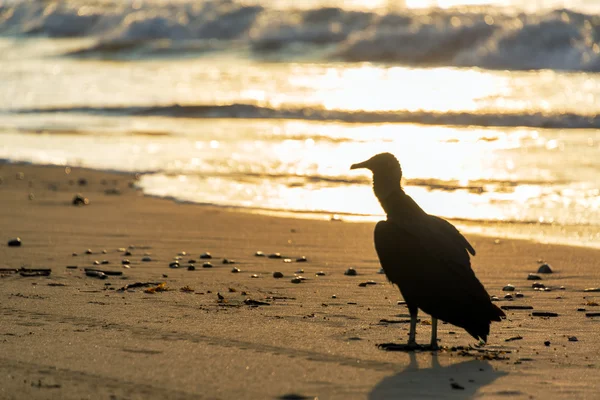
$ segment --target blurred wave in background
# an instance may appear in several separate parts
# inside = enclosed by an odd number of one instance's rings
[[[600,3],[593,1],[458,0],[352,1],[319,0],[221,1],[4,1],[0,2],[0,158],[44,164],[73,165],[112,170],[144,172],[139,183],[145,193],[185,201],[314,217],[340,215],[346,219],[380,219],[382,211],[371,193],[369,174],[349,170],[349,165],[385,150],[395,153],[403,165],[406,189],[428,212],[461,220],[476,231],[499,222],[528,237],[544,230],[544,240],[600,246],[600,106]]]

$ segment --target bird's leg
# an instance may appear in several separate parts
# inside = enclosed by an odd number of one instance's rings
[[[437,327],[438,319],[433,317],[432,316],[431,329],[432,329],[431,334],[431,340],[430,344],[431,350],[436,350],[439,348],[437,342]]]
[[[418,347],[418,346],[416,342],[416,328],[417,322],[418,308],[409,308],[410,318],[410,322],[409,339],[407,345],[409,347],[414,347],[414,348]]]

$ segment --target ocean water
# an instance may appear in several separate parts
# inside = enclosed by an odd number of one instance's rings
[[[350,165],[383,151],[393,152],[403,165],[405,190],[428,212],[457,220],[463,229],[490,234],[533,238],[537,240],[600,247],[600,1],[455,0],[351,1],[319,0],[217,1],[52,1],[0,0],[0,159],[142,173],[139,185],[146,194],[184,201],[272,213],[291,213],[300,217],[380,220],[383,213],[371,191],[369,171],[349,171]]]

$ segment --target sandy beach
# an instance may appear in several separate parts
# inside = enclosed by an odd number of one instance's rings
[[[398,290],[381,275],[372,237],[374,224],[271,217],[146,197],[132,186],[135,176],[73,168],[68,175],[63,168],[7,164],[0,166],[0,269],[0,375],[0,399],[440,399],[444,398],[527,399],[596,399],[600,394],[600,317],[586,316],[599,311],[600,293],[583,290],[600,286],[599,250],[476,236],[467,237],[478,251],[472,266],[490,294],[500,297],[499,306],[530,306],[534,309],[507,310],[507,319],[494,325],[485,351],[452,349],[477,344],[464,330],[444,323],[438,328],[443,351],[410,353],[381,351],[376,344],[407,341],[408,314]],[[536,272],[542,260],[555,269],[539,281],[553,290],[534,290],[527,274]],[[416,339],[425,344],[429,339],[429,317],[421,313]],[[15,268],[52,268],[49,276],[22,276]],[[102,279],[86,276],[84,267],[123,273]],[[508,300],[501,288],[510,283],[525,297]],[[74,206],[71,201],[78,192],[89,199],[90,205]],[[282,258],[256,257],[255,252],[280,253]],[[137,282],[154,282],[152,286],[120,289]],[[556,317],[532,317],[532,312],[556,312]],[[20,247],[8,247],[8,240],[18,237],[23,241]],[[299,269],[306,279],[297,284],[291,282]],[[146,293],[160,283],[169,290]],[[356,269],[358,276],[343,275],[350,266]],[[181,254],[180,268],[168,267]],[[195,260],[195,270],[188,270],[188,260]],[[377,284],[360,287],[359,283],[373,280]],[[131,260],[129,269],[122,266],[123,259]],[[275,279],[272,272],[282,272],[283,278]],[[212,262],[212,268],[202,268],[205,261]],[[199,256],[210,251],[210,261]],[[236,264],[222,264],[225,257]],[[307,262],[295,261],[305,255]]]

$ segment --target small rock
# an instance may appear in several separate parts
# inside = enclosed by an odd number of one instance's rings
[[[277,271],[273,273],[273,277],[276,278],[283,278],[284,276],[282,272]]]
[[[78,185],[83,186],[87,185],[88,183],[87,179],[83,178],[80,178],[78,181]]]
[[[80,194],[76,194],[73,199],[72,202],[72,204],[76,206],[80,206],[89,205],[89,199]]]
[[[97,260],[96,260],[92,263],[95,265],[100,265],[100,262]]]
[[[102,254],[107,254],[107,250],[105,249],[103,249],[102,252]]]
[[[531,274],[528,274],[527,280],[541,280],[542,278],[538,275],[530,273]]]
[[[551,343],[550,341],[546,341],[545,340],[544,345],[548,347],[549,345],[550,347]]]
[[[464,390],[465,388],[459,384],[455,382],[451,382],[451,385],[452,389],[460,390]]]
[[[188,263],[190,264],[194,264],[197,262],[195,261],[197,260],[192,259],[188,260]]]
[[[85,273],[87,276],[102,279],[107,279],[108,277],[106,274],[100,271],[88,270],[86,270]]]
[[[302,274],[304,273],[304,269],[299,269],[294,273],[298,274]]]
[[[145,256],[140,260],[143,262],[148,262],[152,261],[152,258],[149,256]]]
[[[236,267],[235,267],[233,268],[232,268],[231,272],[234,273],[238,273],[242,271],[238,268]]]
[[[532,316],[543,317],[558,317],[558,314],[553,312],[532,312],[531,314]]]
[[[260,277],[256,274],[253,274],[249,277],[254,278],[258,278]]]
[[[212,268],[213,266],[210,262],[206,262],[204,263],[203,263],[202,267],[205,268]]]
[[[511,285],[513,284],[509,284],[505,286],[504,286],[502,290],[505,291],[513,291],[515,290],[515,286]]]
[[[576,342],[578,341],[577,337],[573,336],[569,336],[571,337],[568,337],[568,341],[572,342]]]
[[[297,257],[296,262],[306,262],[308,261],[306,257],[307,256],[302,256],[298,258]]]
[[[124,256],[130,256],[132,255],[131,251],[128,250],[124,252]]]
[[[357,271],[354,268],[350,267],[352,268],[348,268],[344,273],[344,275],[351,276],[355,276],[357,275]]]
[[[78,256],[78,253],[74,252],[73,251],[72,256]]]
[[[323,271],[319,271],[314,274],[317,276],[324,276],[327,274]]]
[[[534,282],[532,285],[532,288],[535,289],[544,289],[546,288],[544,284],[538,282]]]
[[[285,263],[291,263],[292,261],[291,259],[287,258],[286,258],[282,261]]]
[[[504,299],[508,299],[512,300],[513,299],[513,295],[511,294],[506,294],[504,297]]]
[[[335,294],[331,296],[332,299],[336,299],[337,297]]]
[[[291,278],[291,283],[298,284],[302,282],[302,279],[298,278],[300,277],[296,277],[292,279]]]
[[[196,269],[194,265],[193,264],[189,264],[191,265],[188,265],[187,270],[190,271],[194,271]]]
[[[118,247],[117,252],[124,252],[127,250],[124,248],[119,248]]]
[[[537,273],[548,274],[553,273],[553,269],[552,268],[549,264],[545,263],[544,262],[538,269]]]
[[[184,256],[188,254],[184,251],[180,252],[179,251],[178,256]]]
[[[236,264],[236,261],[235,260],[224,258],[226,259],[223,259],[222,263],[225,264]]]
[[[490,298],[490,301],[495,302],[499,301],[500,300],[499,297],[498,297],[494,295],[493,294]]]
[[[180,268],[180,266],[179,262],[175,261],[169,264],[169,268]]]
[[[212,255],[208,252],[206,252],[200,255],[200,259],[212,259]]]
[[[91,249],[88,249],[84,252],[87,254],[93,254]]]
[[[378,272],[378,274],[385,274],[385,270],[382,268],[380,268]]]
[[[68,269],[75,269],[79,268],[77,266],[69,265],[65,267]]]
[[[29,193],[28,195],[28,199],[30,200],[34,200],[35,198],[35,197],[34,193]]]
[[[266,255],[261,251],[256,251],[255,256],[258,257],[263,257]]]
[[[561,286],[560,285],[559,290],[566,290],[566,287],[565,286]]]
[[[584,312],[587,310],[584,308],[578,308],[577,311],[580,312]]]
[[[275,259],[281,259],[282,257],[280,253],[273,253],[269,255],[268,258]]]
[[[516,292],[518,293],[515,293],[515,297],[518,298],[523,298],[524,296],[524,294],[520,292]]]
[[[109,261],[107,260],[102,260],[101,263],[102,264],[104,265],[109,264]]]
[[[8,246],[11,247],[20,247],[22,244],[22,242],[20,238],[18,237],[16,238],[10,239],[8,242]]]
[[[600,292],[600,288],[587,288],[583,290],[585,291],[583,292]]]

